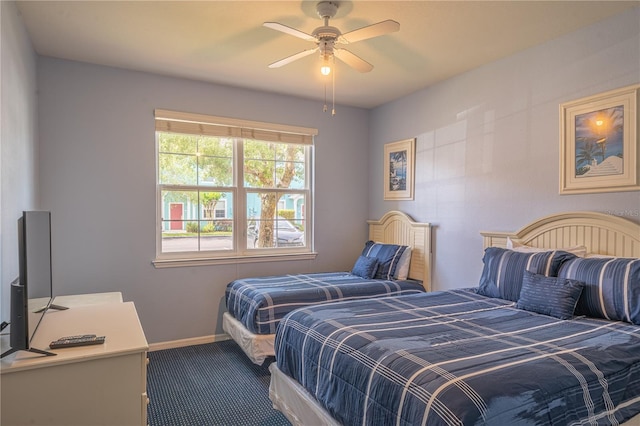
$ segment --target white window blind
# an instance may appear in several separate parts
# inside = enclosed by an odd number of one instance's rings
[[[155,114],[156,131],[224,137],[238,137],[265,141],[306,145],[313,145],[313,136],[317,135],[318,129],[302,127],[252,121],[229,118],[156,109]]]

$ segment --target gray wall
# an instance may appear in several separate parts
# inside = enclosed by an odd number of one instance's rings
[[[10,283],[18,274],[17,221],[23,210],[31,210],[37,208],[38,174],[37,170],[36,93],[36,66],[37,60],[24,26],[19,16],[15,3],[0,1],[0,77],[1,82],[0,95],[0,180],[1,184],[0,203],[0,321],[9,320]]]
[[[482,241],[478,231],[485,230],[513,231],[540,217],[565,210],[591,210],[621,215],[640,223],[640,192],[632,192],[559,196],[559,103],[640,82],[640,7],[621,15],[558,39],[492,63],[373,110],[370,122],[370,216],[376,216],[391,208],[403,210],[418,220],[434,222],[434,290],[477,285],[482,266]],[[417,138],[415,202],[383,202],[382,185],[383,147],[385,143],[412,137]]]
[[[135,301],[148,341],[153,343],[222,333],[221,322],[225,285],[236,278],[256,275],[350,269],[365,241],[368,200],[366,162],[362,157],[368,142],[368,111],[340,106],[335,117],[322,112],[322,103],[284,96],[50,58],[41,57],[38,68],[41,193],[41,207],[52,211],[52,232],[54,288],[58,294],[122,291],[124,299]],[[155,148],[153,112],[155,108],[165,109],[317,128],[315,186],[316,249],[318,256],[315,261],[302,261],[157,269],[150,264],[155,254]]]

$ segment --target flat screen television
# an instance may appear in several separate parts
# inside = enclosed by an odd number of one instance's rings
[[[67,309],[53,304],[51,249],[51,214],[47,211],[24,211],[18,222],[19,277],[11,283],[10,318],[10,349],[4,352],[0,357],[4,357],[19,350],[34,352],[46,355],[56,355],[53,353],[31,347],[31,342],[45,314],[48,309]]]

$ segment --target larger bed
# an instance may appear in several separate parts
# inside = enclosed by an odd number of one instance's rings
[[[257,364],[262,364],[266,358],[275,355],[274,348],[275,331],[281,318],[294,309],[314,304],[323,304],[343,300],[352,300],[374,297],[406,295],[430,291],[431,246],[430,223],[416,223],[403,212],[392,211],[387,213],[379,220],[368,220],[369,238],[352,272],[341,272],[298,274],[240,279],[229,283],[226,290],[225,299],[227,310],[223,316],[223,328],[239,345],[250,359]],[[363,265],[361,261],[375,269],[356,273],[356,265]]]
[[[294,311],[283,319],[276,334],[276,363],[271,364],[270,400],[295,424],[394,425],[501,425],[637,424],[640,405],[640,225],[614,216],[590,212],[573,212],[544,217],[515,233],[483,232],[485,246],[484,267],[478,287],[399,297],[341,302],[324,306],[312,306]]]

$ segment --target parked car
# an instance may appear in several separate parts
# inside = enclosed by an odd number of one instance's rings
[[[273,247],[283,247],[304,246],[304,233],[296,228],[291,222],[284,218],[280,217],[275,221],[273,236],[275,240]],[[248,235],[253,241],[254,247],[257,247],[257,243],[259,239],[259,228],[258,224],[254,222],[248,229]]]

